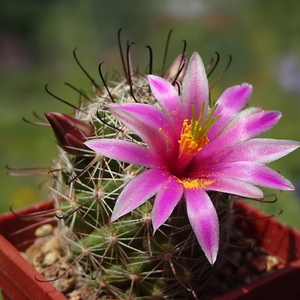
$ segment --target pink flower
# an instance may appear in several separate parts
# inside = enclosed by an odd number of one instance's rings
[[[135,209],[150,198],[155,196],[152,217],[154,231],[165,222],[181,199],[185,202],[189,220],[201,247],[210,263],[214,263],[217,257],[219,242],[219,225],[217,213],[207,191],[217,191],[252,198],[263,199],[263,193],[256,185],[283,190],[294,190],[293,185],[286,178],[264,165],[286,155],[300,146],[300,142],[260,138],[252,138],[273,127],[281,117],[281,113],[277,111],[266,111],[260,107],[243,108],[248,102],[252,92],[252,86],[248,84],[227,88],[213,107],[209,107],[209,88],[204,65],[198,53],[194,53],[191,58],[183,81],[181,98],[173,86],[165,79],[152,75],[148,76],[149,85],[161,108],[145,104],[133,103],[108,105],[109,110],[146,143],[148,147],[131,142],[118,139],[102,139],[90,140],[85,143],[89,148],[110,158],[148,168],[129,182],[119,196],[112,214],[112,221]]]

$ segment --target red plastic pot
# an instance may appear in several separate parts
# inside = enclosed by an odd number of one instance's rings
[[[235,213],[245,218],[237,218],[237,225],[243,232],[246,237],[255,239],[258,245],[262,246],[269,254],[277,257],[284,267],[271,274],[264,277],[215,299],[216,300],[269,300],[300,300],[300,232],[278,221],[274,218],[270,218],[267,214],[248,204],[242,201],[235,202]]]
[[[258,244],[265,248],[269,254],[278,257],[280,261],[285,267],[271,274],[215,299],[218,300],[252,300],[281,299],[296,300],[300,299],[300,232],[293,229],[277,221],[276,219],[270,218],[264,213],[242,201],[237,201],[235,204],[236,213],[246,218],[239,218],[237,224],[248,238],[254,238]],[[50,283],[37,281],[35,277],[41,278],[41,275],[26,261],[22,257],[19,252],[27,248],[34,241],[34,226],[29,230],[24,231],[21,235],[13,233],[35,222],[26,218],[19,218],[16,214],[10,213],[6,213],[0,216],[0,287],[2,288],[4,299],[21,300],[66,300],[66,298],[53,287]],[[17,213],[23,215],[53,208],[53,201],[49,200],[17,211]]]
[[[40,273],[39,273],[21,256],[19,251],[23,251],[33,243],[34,239],[34,232],[37,227],[35,218],[25,218],[19,217],[15,214],[10,212],[0,215],[0,287],[1,287],[4,300],[66,300],[66,297],[59,292],[57,290],[50,282],[40,282],[35,279],[37,277],[40,279],[45,280]],[[22,215],[30,214],[53,208],[53,200],[48,200],[16,211],[17,214]],[[14,234],[18,231],[30,225],[34,225],[28,230],[24,230],[22,233]]]

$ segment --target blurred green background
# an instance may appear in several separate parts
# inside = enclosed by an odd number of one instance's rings
[[[222,59],[211,79],[212,83],[227,65],[229,55],[233,56],[233,62],[223,78],[212,91],[212,98],[216,99],[226,87],[249,81],[255,88],[250,104],[263,106],[267,109],[279,110],[283,112],[283,117],[276,127],[264,136],[299,140],[300,110],[300,2],[296,0],[269,1],[253,0],[202,1],[192,0],[137,1],[131,0],[98,1],[20,0],[1,0],[0,7],[0,94],[1,99],[0,122],[1,145],[0,156],[2,170],[0,176],[1,189],[0,212],[7,211],[12,204],[17,208],[44,199],[48,193],[46,176],[26,177],[11,177],[6,174],[5,164],[12,168],[29,168],[49,166],[56,153],[55,140],[50,128],[27,124],[22,119],[37,121],[33,113],[42,116],[44,112],[54,111],[71,113],[72,109],[47,94],[44,89],[45,84],[50,84],[49,89],[55,94],[71,103],[77,104],[79,96],[63,83],[67,82],[92,93],[89,81],[75,63],[71,52],[76,46],[79,59],[91,76],[101,83],[97,71],[99,62],[105,61],[103,68],[104,72],[122,71],[117,42],[117,30],[123,28],[122,37],[123,41],[134,41],[133,52],[133,62],[141,71],[146,70],[148,62],[148,52],[144,45],[151,45],[154,53],[154,69],[160,72],[166,40],[169,30],[174,28],[167,60],[168,64],[182,51],[183,45],[182,40],[186,39],[188,56],[194,51],[198,51],[207,65],[218,51]],[[286,192],[278,194],[277,204],[262,205],[271,213],[284,212],[278,218],[293,226],[300,228],[300,200],[297,192]],[[299,150],[270,165],[300,187]]]

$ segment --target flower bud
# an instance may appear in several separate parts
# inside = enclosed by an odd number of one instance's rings
[[[185,74],[187,67],[187,61],[186,54],[179,54],[173,62],[170,67],[166,73],[163,77],[167,80],[172,83],[172,82],[177,76],[177,80],[181,82]],[[178,74],[181,68],[183,68],[182,69],[179,75]]]
[[[59,145],[62,148],[67,152],[74,155],[77,155],[81,153],[81,149],[89,149],[83,143],[86,142],[87,138],[92,136],[94,132],[92,126],[88,123],[63,113],[50,112],[45,114],[53,130]]]

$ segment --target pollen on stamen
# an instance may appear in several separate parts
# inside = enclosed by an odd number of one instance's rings
[[[180,136],[180,140],[178,141],[180,145],[179,149],[180,155],[190,156],[195,154],[200,151],[203,147],[207,145],[209,141],[207,136],[205,135],[200,139],[199,140],[195,139],[195,136],[192,131],[191,124],[188,124],[188,120],[186,118],[183,123],[182,132]],[[199,126],[197,130],[201,131],[201,126]]]
[[[197,189],[201,188],[201,189],[213,183],[214,181],[215,180],[201,179],[196,179],[184,178],[183,180],[179,180],[180,183],[182,183],[185,189]]]

